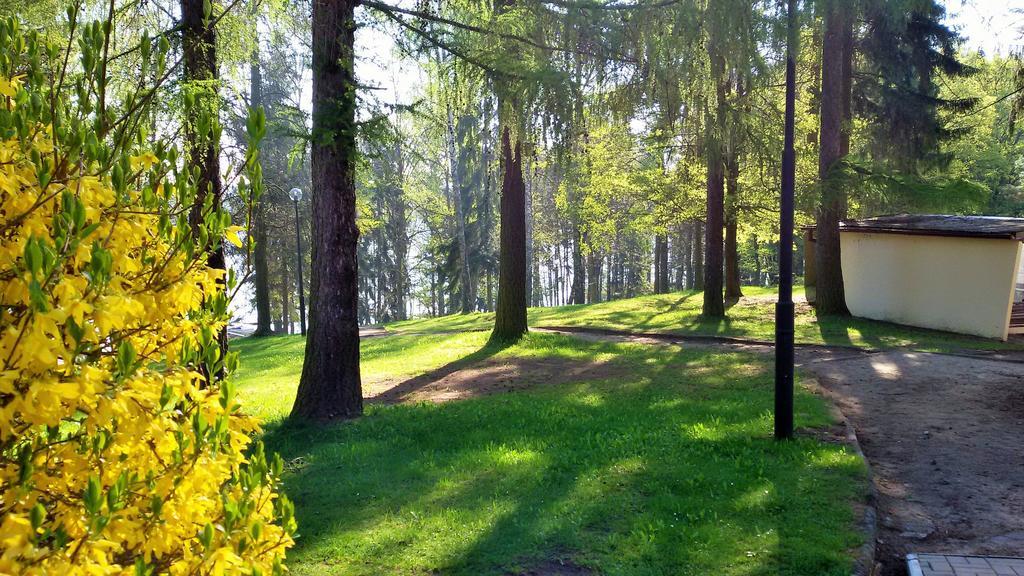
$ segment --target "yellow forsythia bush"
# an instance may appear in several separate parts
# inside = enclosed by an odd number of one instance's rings
[[[16,21],[0,22],[0,574],[269,574],[279,571],[294,528],[291,504],[275,490],[282,463],[251,444],[258,423],[241,412],[230,382],[206,381],[200,366],[231,368],[231,358],[221,358],[216,335],[226,319],[223,272],[206,267],[207,249],[233,230],[225,213],[207,204],[198,228],[188,222],[188,210],[197,193],[175,147],[147,140],[140,131],[147,110],[138,104],[145,93],[114,99],[98,64],[109,27],[98,24],[76,26],[70,13],[69,29],[80,35],[78,73],[62,67],[63,51],[20,29]],[[143,39],[139,52],[142,77],[159,77],[168,49]]]

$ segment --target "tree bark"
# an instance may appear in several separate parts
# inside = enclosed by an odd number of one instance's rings
[[[480,138],[482,151],[481,166],[482,195],[481,212],[482,223],[480,245],[485,255],[484,264],[486,280],[486,312],[494,311],[494,289],[493,285],[494,267],[494,256],[492,248],[491,234],[493,230],[492,173],[490,169],[493,156],[491,121],[493,115],[492,100],[488,95],[481,100],[481,131]]]
[[[693,221],[693,244],[691,266],[693,277],[693,290],[704,290],[704,267],[703,226],[700,221]]]
[[[208,198],[212,197],[211,206],[217,211],[222,203],[222,184],[220,180],[219,148],[217,123],[219,118],[218,73],[216,47],[216,33],[212,16],[204,16],[203,0],[181,0],[182,30],[182,48],[185,80],[195,97],[193,110],[186,110],[185,135],[188,164],[199,169],[196,198],[190,210],[189,219],[193,231],[198,230],[204,218],[203,209]],[[214,249],[208,251],[207,265],[212,269],[226,270],[223,244]],[[203,365],[200,370],[208,381],[221,380],[225,375],[222,367],[214,371]],[[222,359],[225,355],[228,347],[227,330],[225,326],[217,335]],[[198,119],[205,115],[209,117],[209,132],[201,134]]]
[[[680,243],[679,257],[680,261],[679,265],[681,271],[680,288],[688,290],[693,289],[694,276],[693,271],[693,227],[692,223],[684,222],[681,226],[679,239]]]
[[[564,252],[562,244],[556,241],[555,246],[555,263],[554,261],[556,305],[561,305],[565,303],[565,292],[564,287],[566,283],[567,273],[567,268],[564,264],[563,253]]]
[[[849,16],[846,9],[838,2],[829,2],[826,8],[822,46],[822,61],[819,166],[821,197],[816,216],[816,272],[815,303],[818,314],[848,314],[842,273],[839,225],[845,204],[844,193],[837,181],[834,169],[842,158],[844,27]]]
[[[842,61],[842,123],[840,141],[840,154],[844,157],[850,153],[850,142],[852,126],[852,93],[854,54],[855,48],[853,27],[855,18],[851,15],[847,15],[842,21],[841,40],[843,52]],[[844,212],[841,217],[846,217],[844,201]]]
[[[451,103],[446,101],[448,149],[449,154],[451,191],[455,210],[456,222],[456,236],[459,253],[458,260],[460,288],[459,295],[460,313],[469,313],[473,311],[470,276],[468,246],[466,234],[466,222],[464,197],[465,193],[464,189],[465,171],[464,164],[459,157],[462,151],[458,149],[456,139],[456,128]]]
[[[346,419],[360,416],[363,410],[359,360],[358,294],[358,265],[357,248],[359,232],[356,222],[355,163],[356,156],[355,135],[356,82],[354,76],[354,10],[357,0],[314,0],[312,24],[313,114],[312,149],[312,205],[311,266],[309,327],[302,374],[292,412],[293,417],[320,420]]]
[[[723,293],[724,284],[723,273],[724,171],[723,136],[725,132],[726,116],[726,87],[725,60],[719,49],[716,38],[710,36],[707,46],[712,76],[715,86],[714,113],[708,108],[706,112],[706,151],[707,169],[704,282],[702,314],[708,317],[725,317]]]
[[[543,284],[540,271],[540,259],[535,250],[533,241],[534,237],[533,232],[534,223],[533,212],[533,189],[536,184],[537,176],[531,165],[527,167],[529,178],[524,180],[525,255],[528,271],[526,279],[526,290],[528,306],[542,306],[544,301]],[[504,216],[504,180],[507,176],[507,167],[503,173],[502,195],[499,201],[499,210],[502,223]],[[501,277],[502,241],[499,236],[499,293],[500,295]],[[501,163],[503,167],[507,166],[503,148],[502,152],[503,158]],[[502,131],[502,139],[505,133]]]
[[[762,277],[763,272],[762,269],[762,260],[760,251],[760,247],[756,234],[752,238],[752,245],[755,259],[755,275],[757,286],[764,286],[765,283]]]
[[[255,245],[253,254],[254,266],[254,285],[257,320],[257,327],[252,336],[267,336],[272,334],[270,303],[270,285],[267,244],[266,213],[266,203],[262,198],[256,205],[254,211],[253,229],[255,238]],[[259,108],[263,107],[262,96],[262,81],[259,51],[258,26],[254,26],[254,48],[250,65],[250,107]]]
[[[489,263],[486,269],[486,311],[490,312],[494,310],[493,290],[492,267]]]
[[[727,193],[724,249],[725,253],[725,300],[730,301],[736,301],[742,296],[737,237],[738,217],[738,188],[739,166],[737,154],[734,148],[730,150],[726,165],[726,195]]]
[[[703,298],[702,315],[710,317],[721,317],[725,315],[723,295],[723,230],[724,178],[720,153],[709,152],[707,162],[707,219],[705,227],[705,255],[703,281]]]
[[[573,271],[570,304],[584,304],[586,300],[586,295],[587,287],[586,280],[587,273],[584,255],[583,254],[583,239],[578,225],[574,224],[572,232],[573,233],[572,244],[572,267]]]
[[[494,328],[490,340],[506,342],[519,340],[527,331],[527,290],[526,281],[527,273],[526,250],[526,195],[522,169],[521,148],[518,140],[513,146],[509,129],[506,125],[502,133],[502,148],[504,172],[500,206],[501,216],[498,294]]]
[[[608,264],[607,262],[607,269],[605,287],[605,301],[611,301],[613,298],[612,290],[613,282],[614,254],[614,250],[607,255]]]
[[[588,283],[587,294],[587,299],[588,303],[596,303],[601,301],[601,287],[602,269],[603,259],[592,250],[586,256],[588,269],[587,276]]]
[[[680,251],[681,245],[680,241],[681,233],[681,226],[678,224],[671,229],[671,233],[668,235],[669,243],[668,251],[669,277],[669,291],[678,291],[683,289],[683,269],[681,266],[681,256]]]
[[[406,296],[409,292],[408,251],[409,244],[408,227],[406,212],[406,201],[404,193],[404,155],[400,141],[395,144],[395,162],[397,177],[397,181],[390,197],[390,216],[394,250],[394,284],[391,288],[392,292],[392,313],[395,319],[404,321],[407,317],[406,307]]]
[[[281,263],[282,273],[281,295],[282,299],[282,322],[284,334],[293,334],[293,323],[291,317],[291,298],[293,287],[290,280],[289,274],[289,270],[286,259],[282,259]]]
[[[654,289],[656,294],[663,294],[669,291],[668,251],[668,240],[666,234],[657,234],[655,237],[655,274]]]

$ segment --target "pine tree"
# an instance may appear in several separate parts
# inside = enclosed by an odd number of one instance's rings
[[[312,23],[313,68],[312,199],[312,267],[310,283],[309,325],[302,373],[291,417],[318,420],[346,419],[361,416],[363,408],[359,360],[358,293],[358,261],[357,250],[359,231],[356,221],[355,165],[356,154],[355,133],[356,85],[354,69],[355,0],[314,0]]]

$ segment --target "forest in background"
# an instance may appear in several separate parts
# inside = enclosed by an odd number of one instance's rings
[[[495,24],[489,7],[469,3],[365,4],[356,14],[358,27],[395,38],[395,56],[424,71],[408,103],[382,102],[379,85],[359,84],[356,179],[359,227],[359,322],[375,324],[417,316],[494,310],[497,297],[501,189],[500,84],[514,77],[525,192],[527,300],[532,307],[585,303],[705,286],[708,201],[718,193],[723,211],[721,259],[726,300],[738,296],[744,285],[772,285],[777,279],[778,198],[782,131],[784,15],[777,2],[666,2],[655,21],[627,8],[599,10],[587,4],[548,2],[518,8]],[[938,2],[907,1],[861,2],[849,25],[850,69],[845,78],[841,215],[859,217],[904,212],[1024,215],[1024,149],[1014,116],[1022,79],[1018,57],[963,51]],[[241,0],[210,7],[221,16],[216,24],[223,167],[241,162],[249,106],[264,106],[269,124],[260,155],[265,189],[252,229],[256,240],[248,296],[262,332],[298,330],[296,240],[301,243],[308,288],[310,265],[310,3],[278,0]],[[819,160],[824,48],[828,34],[825,10],[813,2],[802,10],[797,85],[797,226],[813,225],[820,209]],[[178,20],[178,2],[158,0],[124,5],[121,29],[172,31]],[[8,8],[30,24],[55,34],[59,3],[33,1]],[[172,81],[161,88],[163,118],[154,118],[154,125],[174,127],[180,86]],[[225,179],[225,206],[243,208],[230,179]],[[296,186],[307,192],[298,205],[298,239],[295,207],[287,192]],[[86,11],[101,15],[105,4],[82,2]],[[720,164],[709,162],[709,150],[721,150]],[[796,272],[801,273],[802,251],[798,241]],[[247,255],[240,251],[228,258],[235,265]],[[708,165],[721,165],[720,173],[709,176]]]

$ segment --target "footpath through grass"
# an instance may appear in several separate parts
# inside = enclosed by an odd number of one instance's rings
[[[850,551],[860,544],[850,503],[862,498],[865,487],[863,464],[849,449],[805,435],[796,441],[780,443],[771,440],[772,379],[768,361],[755,356],[662,346],[589,342],[552,334],[531,334],[518,345],[505,348],[486,347],[486,332],[376,337],[363,341],[363,375],[366,382],[396,381],[431,372],[471,355],[474,360],[564,362],[566,367],[600,363],[602,377],[557,386],[539,382],[530,390],[439,404],[371,406],[362,420],[323,427],[302,427],[281,422],[291,405],[301,363],[302,341],[297,336],[237,341],[243,368],[236,375],[244,405],[267,420],[266,443],[288,461],[284,488],[296,504],[301,536],[288,562],[294,574],[438,574],[467,575],[551,573],[564,562],[576,567],[574,574],[641,575],[846,575],[851,567]],[[799,427],[825,427],[830,421],[824,400],[800,390],[795,401]]]
[[[529,309],[530,326],[562,326],[585,327],[642,332],[656,332],[685,335],[725,336],[768,341],[774,339],[774,308],[777,288],[743,287],[745,297],[727,309],[727,319],[709,319],[701,316],[702,294],[698,291],[687,291],[617,300],[595,304]],[[923,351],[986,350],[1024,349],[1020,341],[1005,342],[852,317],[817,317],[811,307],[805,303],[797,305],[795,336],[797,343],[853,346],[869,348],[905,347]],[[389,324],[387,329],[400,332],[427,332],[488,329],[493,325],[493,313],[480,313],[411,320]]]

